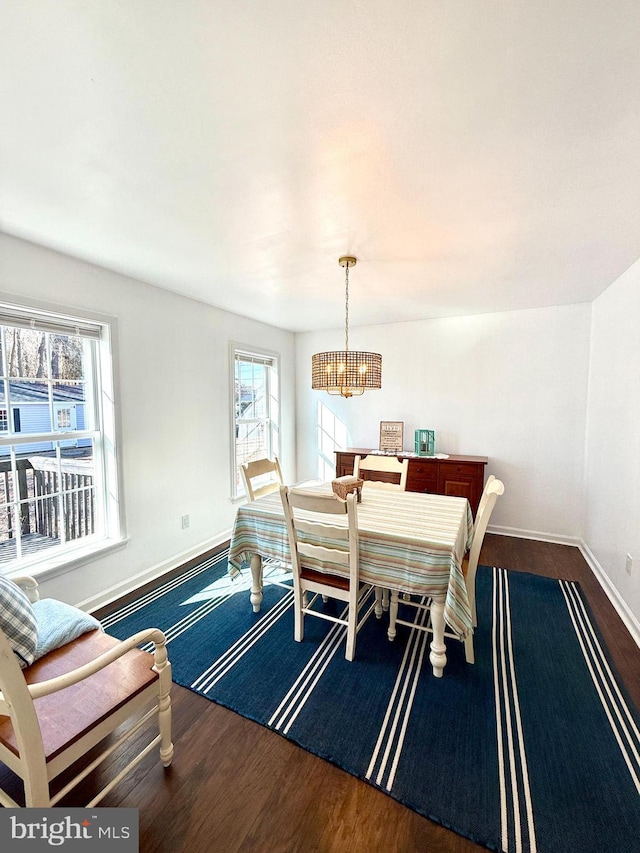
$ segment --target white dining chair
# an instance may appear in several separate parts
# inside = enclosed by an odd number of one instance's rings
[[[370,455],[363,458],[359,455],[355,455],[353,475],[357,478],[363,479],[368,484],[378,487],[396,490],[405,491],[407,482],[409,461],[407,457],[401,461],[398,457]]]
[[[462,569],[471,611],[473,628],[477,627],[477,617],[475,587],[476,575],[479,557],[487,527],[498,497],[504,493],[504,483],[490,474],[485,486],[474,522],[469,550],[462,560]],[[397,617],[400,598],[403,605],[426,611],[431,609],[431,598],[424,603],[412,599],[410,595],[391,591],[390,624],[394,626],[399,624],[428,632],[432,631],[429,620],[424,626]],[[472,664],[476,661],[473,640],[473,631],[470,631],[464,640],[466,662]],[[446,629],[443,636],[460,640],[459,636]]]
[[[240,469],[247,497],[251,502],[276,491],[283,482],[283,478],[278,457],[271,459],[266,457],[247,462],[240,465]]]
[[[373,602],[368,606],[365,600],[372,589],[371,584],[361,582],[359,576],[359,541],[357,521],[357,502],[355,494],[349,494],[344,502],[335,495],[304,489],[290,488],[282,484],[280,491],[289,541],[294,585],[294,639],[300,643],[304,637],[304,616],[313,616],[347,626],[345,658],[350,661],[354,659],[357,633],[374,609],[381,616],[381,590],[376,590]],[[346,615],[335,616],[314,606],[319,598],[335,598],[347,604]],[[347,515],[347,526],[331,525],[330,517]],[[322,520],[300,515],[309,512],[325,516]],[[365,611],[361,617],[359,612],[364,606]],[[343,574],[335,573],[338,568]]]
[[[472,616],[472,626],[477,627],[477,619],[475,586],[477,567],[481,549],[488,524],[498,497],[504,493],[504,483],[493,475],[489,475],[480,500],[474,523],[470,548],[463,560],[462,569],[465,580]]]

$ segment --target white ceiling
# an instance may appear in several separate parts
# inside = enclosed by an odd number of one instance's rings
[[[337,257],[354,253],[360,261],[351,274],[351,325],[359,325],[591,301],[640,256],[640,3],[636,0],[184,0],[4,0],[0,5],[0,226],[2,230],[212,304],[293,331],[337,327],[343,323],[344,278]]]

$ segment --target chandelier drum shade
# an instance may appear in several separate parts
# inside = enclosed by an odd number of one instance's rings
[[[318,353],[312,356],[312,389],[326,391],[330,394],[339,395],[346,398],[362,395],[366,389],[381,389],[382,358],[380,354],[349,349],[349,270],[358,260],[350,255],[339,258],[339,263],[345,270],[345,349],[340,351],[329,351]]]

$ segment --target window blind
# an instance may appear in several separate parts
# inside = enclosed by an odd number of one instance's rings
[[[267,366],[273,366],[274,362],[274,358],[258,356],[258,355],[236,351],[235,358],[236,362],[256,364]]]
[[[102,324],[82,318],[78,318],[46,312],[20,306],[15,306],[5,303],[0,303],[0,325],[30,329],[39,331],[98,340],[102,337]]]

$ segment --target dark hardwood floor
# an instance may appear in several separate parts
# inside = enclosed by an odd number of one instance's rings
[[[276,734],[174,684],[173,696],[175,759],[170,771],[164,771],[153,753],[130,776],[119,783],[100,805],[139,807],[141,853],[195,853],[217,851],[294,851],[410,853],[468,853],[484,849],[407,809],[379,791],[301,749]],[[637,706],[640,707],[640,651],[578,550],[573,547],[486,534],[480,563],[580,581],[616,666]],[[89,777],[82,790],[63,802],[75,806],[101,779]]]

